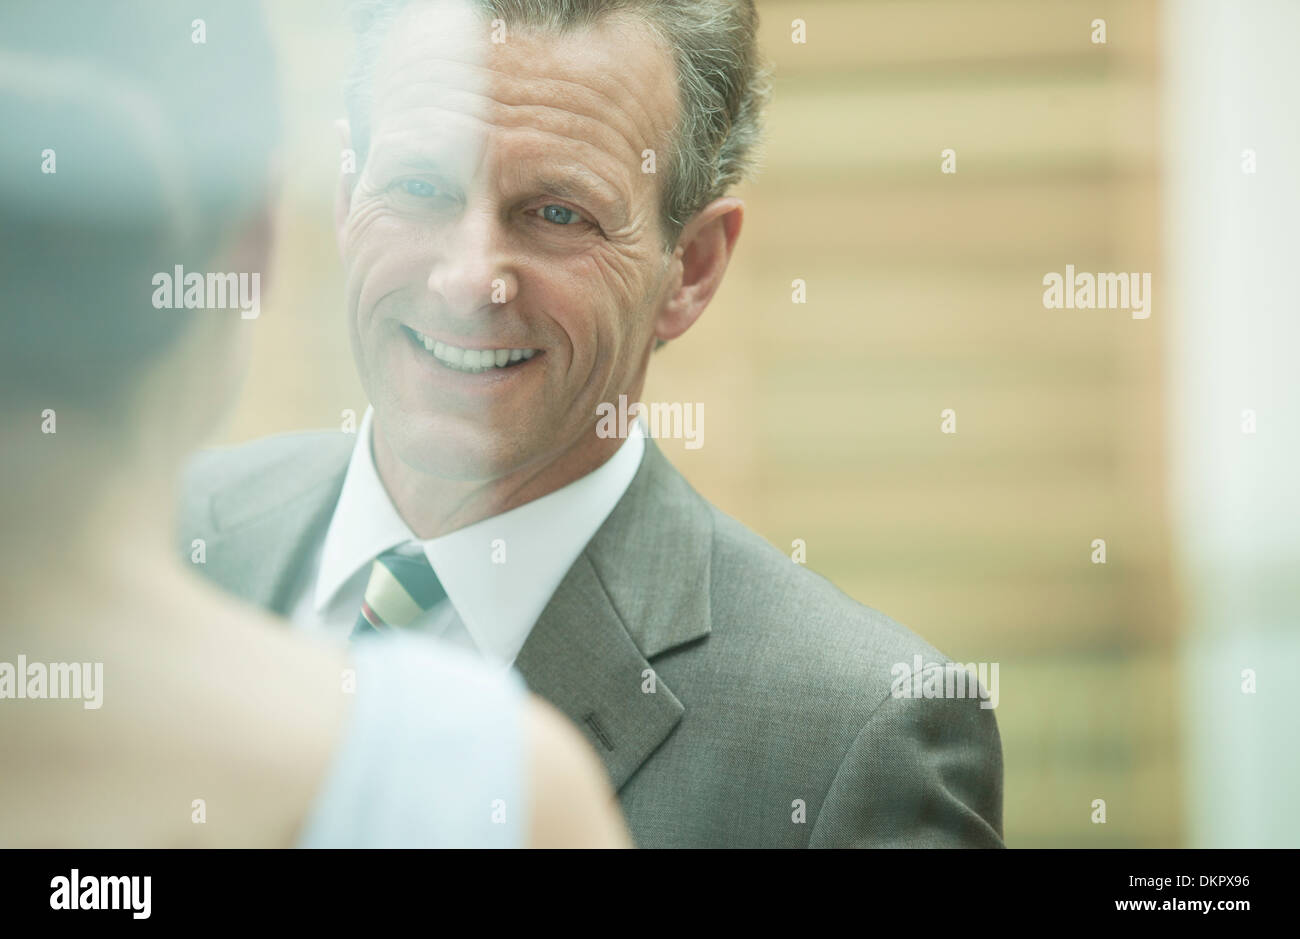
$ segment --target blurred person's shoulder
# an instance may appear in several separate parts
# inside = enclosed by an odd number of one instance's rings
[[[192,454],[181,478],[180,513],[182,519],[213,522],[225,504],[236,502],[247,511],[256,514],[260,503],[274,504],[299,493],[308,493],[341,480],[356,442],[356,435],[339,431],[321,430],[280,433],[237,445],[208,448]]]

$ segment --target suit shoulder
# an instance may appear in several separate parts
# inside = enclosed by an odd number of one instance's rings
[[[709,577],[711,625],[707,641],[686,645],[658,667],[667,685],[709,701],[724,697],[727,707],[715,709],[707,718],[724,733],[745,735],[787,762],[828,781],[839,778],[845,759],[867,751],[877,738],[904,750],[948,737],[964,741],[1000,787],[1000,751],[993,713],[970,701],[944,700],[934,707],[910,708],[892,704],[899,668],[914,670],[919,655],[924,673],[951,661],[931,644],[887,614],[854,600],[821,576],[804,567],[735,520],[712,507],[713,531]],[[841,785],[851,787],[853,765]]]
[[[335,464],[339,458],[347,458],[355,444],[356,436],[335,431],[305,431],[276,434],[237,445],[204,449],[193,455],[188,462],[184,474],[186,491],[211,491],[239,481],[247,477],[256,477],[289,464],[300,465],[306,460]]]
[[[196,519],[206,517],[214,500],[227,491],[252,493],[287,475],[306,488],[337,475],[346,465],[357,438],[353,435],[337,431],[303,431],[277,434],[238,445],[205,449],[193,455],[184,469],[181,480],[181,519]]]
[[[839,672],[837,664],[911,661],[918,654],[928,662],[946,663],[947,658],[913,631],[882,612],[848,596],[827,579],[795,561],[736,520],[714,508],[714,539],[711,574],[715,621],[744,627],[754,641],[798,643],[801,657],[817,658],[828,673]],[[881,686],[887,685],[888,669],[881,673]]]

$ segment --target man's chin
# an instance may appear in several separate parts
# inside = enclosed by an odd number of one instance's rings
[[[485,427],[441,415],[400,414],[395,421],[383,422],[377,433],[383,433],[393,457],[405,466],[424,475],[459,482],[487,481],[507,475],[527,459],[519,452],[524,442],[521,428]]]

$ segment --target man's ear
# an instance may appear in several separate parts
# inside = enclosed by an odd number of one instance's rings
[[[722,197],[710,203],[694,215],[683,228],[671,260],[672,287],[655,321],[655,337],[663,341],[675,339],[689,329],[704,311],[720,284],[742,227],[744,203],[735,197]]]
[[[347,219],[349,215],[352,195],[360,168],[357,164],[357,156],[352,150],[350,124],[345,118],[335,121],[335,127],[339,136],[340,156],[340,171],[338,185],[336,192],[334,218],[337,245],[341,256],[344,251],[344,233]]]

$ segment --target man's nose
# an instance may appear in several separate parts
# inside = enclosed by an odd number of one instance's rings
[[[502,233],[491,211],[465,211],[454,224],[446,227],[441,234],[437,254],[432,263],[427,281],[428,288],[452,316],[474,315],[512,301],[517,290],[516,278],[501,249]]]

